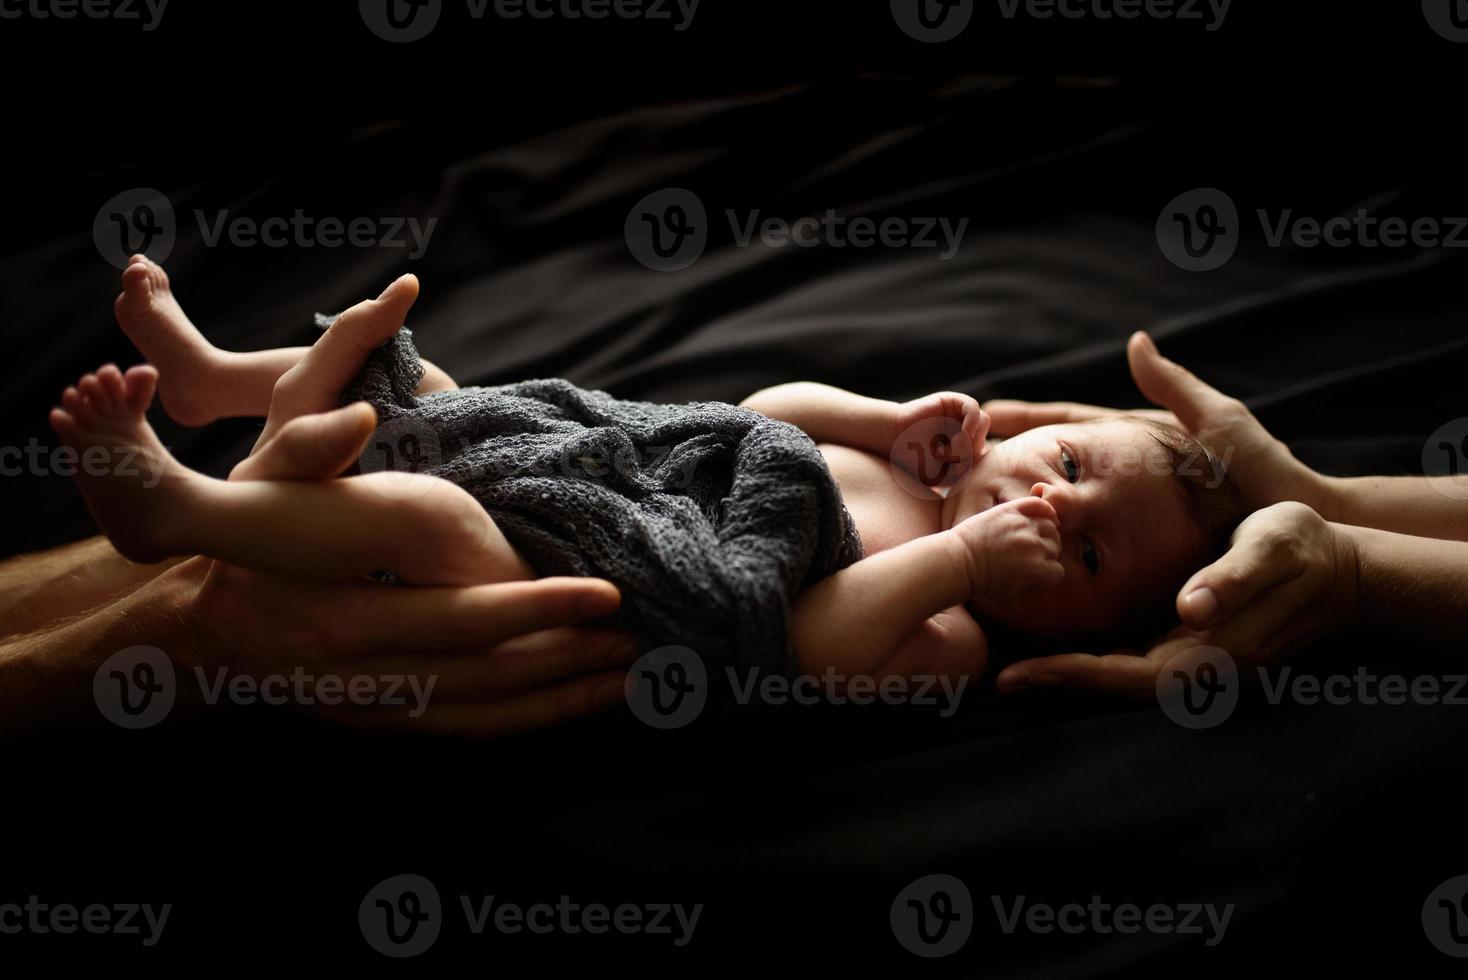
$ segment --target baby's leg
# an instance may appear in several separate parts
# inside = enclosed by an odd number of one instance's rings
[[[159,375],[152,366],[135,366],[124,375],[110,364],[63,393],[62,406],[52,411],[51,424],[63,441],[78,452],[77,480],[95,517],[121,553],[138,562],[154,562],[173,555],[202,554],[245,567],[301,578],[339,580],[380,570],[395,570],[405,581],[426,585],[471,585],[535,577],[474,498],[448,482],[415,474],[379,473],[345,480],[225,482],[184,468],[161,444],[144,417]]]
[[[298,365],[314,347],[294,347],[239,353],[214,348],[186,316],[171,289],[169,278],[162,267],[141,255],[134,255],[122,277],[123,290],[114,306],[119,325],[150,362],[160,369],[159,395],[169,416],[182,424],[196,427],[224,417],[266,415],[270,408],[275,385],[285,374]],[[367,354],[396,331],[417,294],[417,280],[409,277],[389,303],[387,294],[354,310],[379,304],[385,308],[369,311],[377,315],[351,318],[339,334],[353,334],[354,343],[337,348],[340,355],[352,350],[362,351],[332,394],[331,403],[310,411],[319,411],[334,406],[341,389],[360,368]],[[451,377],[426,361],[421,393],[457,388]]]

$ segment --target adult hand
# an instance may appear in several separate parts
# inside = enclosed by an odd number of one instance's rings
[[[397,675],[436,679],[428,708],[415,718],[400,706],[353,706],[322,710],[347,723],[475,735],[495,735],[546,726],[621,702],[625,670],[639,655],[631,636],[616,631],[575,628],[576,624],[615,612],[621,597],[611,583],[591,578],[559,578],[462,588],[390,588],[370,583],[305,584],[199,558],[171,570],[186,628],[169,654],[202,665],[225,663],[255,677],[290,673],[298,667],[309,673],[374,677]],[[359,405],[335,409],[342,388],[360,371],[374,345],[361,339],[391,334],[417,295],[417,279],[408,275],[379,298],[353,306],[275,386],[266,429],[249,458],[233,471],[231,479],[323,480],[335,477],[355,461],[376,420]]]
[[[1282,502],[1256,512],[1238,526],[1226,555],[1193,576],[1181,590],[1177,609],[1183,624],[1144,654],[1121,649],[1100,656],[1077,653],[1031,659],[1010,665],[995,680],[1000,691],[1007,693],[1039,688],[1070,688],[1143,697],[1154,696],[1158,676],[1169,661],[1203,644],[1223,648],[1241,667],[1264,662],[1333,628],[1350,625],[1360,619],[1359,557],[1353,540],[1310,508],[1297,502]]]
[[[299,672],[309,677],[384,679],[399,676],[415,678],[422,689],[434,679],[425,709],[414,718],[408,706],[372,704],[311,705],[333,719],[355,725],[477,736],[499,735],[546,726],[601,710],[622,701],[625,670],[639,654],[631,638],[619,632],[576,627],[580,622],[615,612],[621,597],[610,583],[588,578],[559,578],[462,588],[391,588],[371,583],[323,584],[288,580],[196,557],[169,570],[133,598],[148,592],[178,615],[145,642],[163,649],[191,677],[196,666],[211,680],[220,669],[259,680]]]
[[[1175,425],[1185,430],[1214,454],[1232,476],[1246,506],[1251,510],[1288,500],[1303,501],[1332,517],[1326,479],[1299,462],[1284,443],[1270,435],[1243,403],[1214,389],[1182,366],[1163,357],[1147,333],[1138,331],[1128,341],[1127,354],[1132,376],[1144,396],[1168,411],[1145,410],[1127,411],[1068,402],[1034,403],[1010,400],[992,400],[983,405],[991,418],[993,434],[1010,435],[1043,425],[1069,423],[1119,415],[1140,415]]]

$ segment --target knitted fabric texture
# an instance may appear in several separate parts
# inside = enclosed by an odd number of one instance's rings
[[[674,644],[690,647],[709,666],[791,674],[794,666],[788,639],[789,610],[800,590],[863,557],[860,539],[829,470],[813,442],[798,428],[725,403],[658,404],[621,400],[556,379],[415,395],[424,370],[406,328],[375,352],[343,397],[343,404],[364,399],[378,411],[379,429],[363,455],[363,469],[411,469],[450,480],[475,497],[538,575],[600,576],[616,584],[623,594],[619,625],[635,634],[644,650]]]

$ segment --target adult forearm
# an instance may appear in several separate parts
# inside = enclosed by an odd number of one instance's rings
[[[175,562],[152,565],[139,565],[121,556],[105,538],[98,536],[44,552],[20,555],[0,563],[0,637],[27,633],[81,613],[150,581]]]
[[[1358,607],[1361,621],[1431,640],[1460,642],[1468,640],[1468,543],[1427,538],[1350,525],[1339,525],[1336,531],[1354,544],[1356,554]]]
[[[101,718],[92,699],[93,681],[97,669],[109,656],[129,646],[150,645],[167,649],[179,625],[177,587],[171,576],[146,581],[141,587],[78,614],[66,616],[32,631],[10,635],[0,642],[0,727],[24,729],[50,724],[69,725],[80,720]]]
[[[869,673],[888,660],[928,617],[964,602],[969,597],[970,586],[963,544],[948,531],[919,538],[866,558],[818,583],[800,595],[792,614],[792,637],[801,669],[814,672],[836,665],[849,674]]]
[[[1468,477],[1373,477],[1324,478],[1319,501],[1303,500],[1329,519],[1341,523],[1411,535],[1468,542]]]

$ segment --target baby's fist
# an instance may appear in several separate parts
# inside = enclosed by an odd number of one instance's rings
[[[1058,517],[1052,505],[1040,497],[1030,496],[1009,501],[967,518],[952,529],[965,546],[971,595],[977,598],[1004,598],[1016,595],[1027,589],[1054,586],[1064,580],[1064,569],[1060,562],[1060,538]]]
[[[966,394],[945,391],[932,394],[898,405],[892,425],[892,462],[928,486],[953,486],[963,481],[977,459],[986,453],[990,419],[977,400]]]

